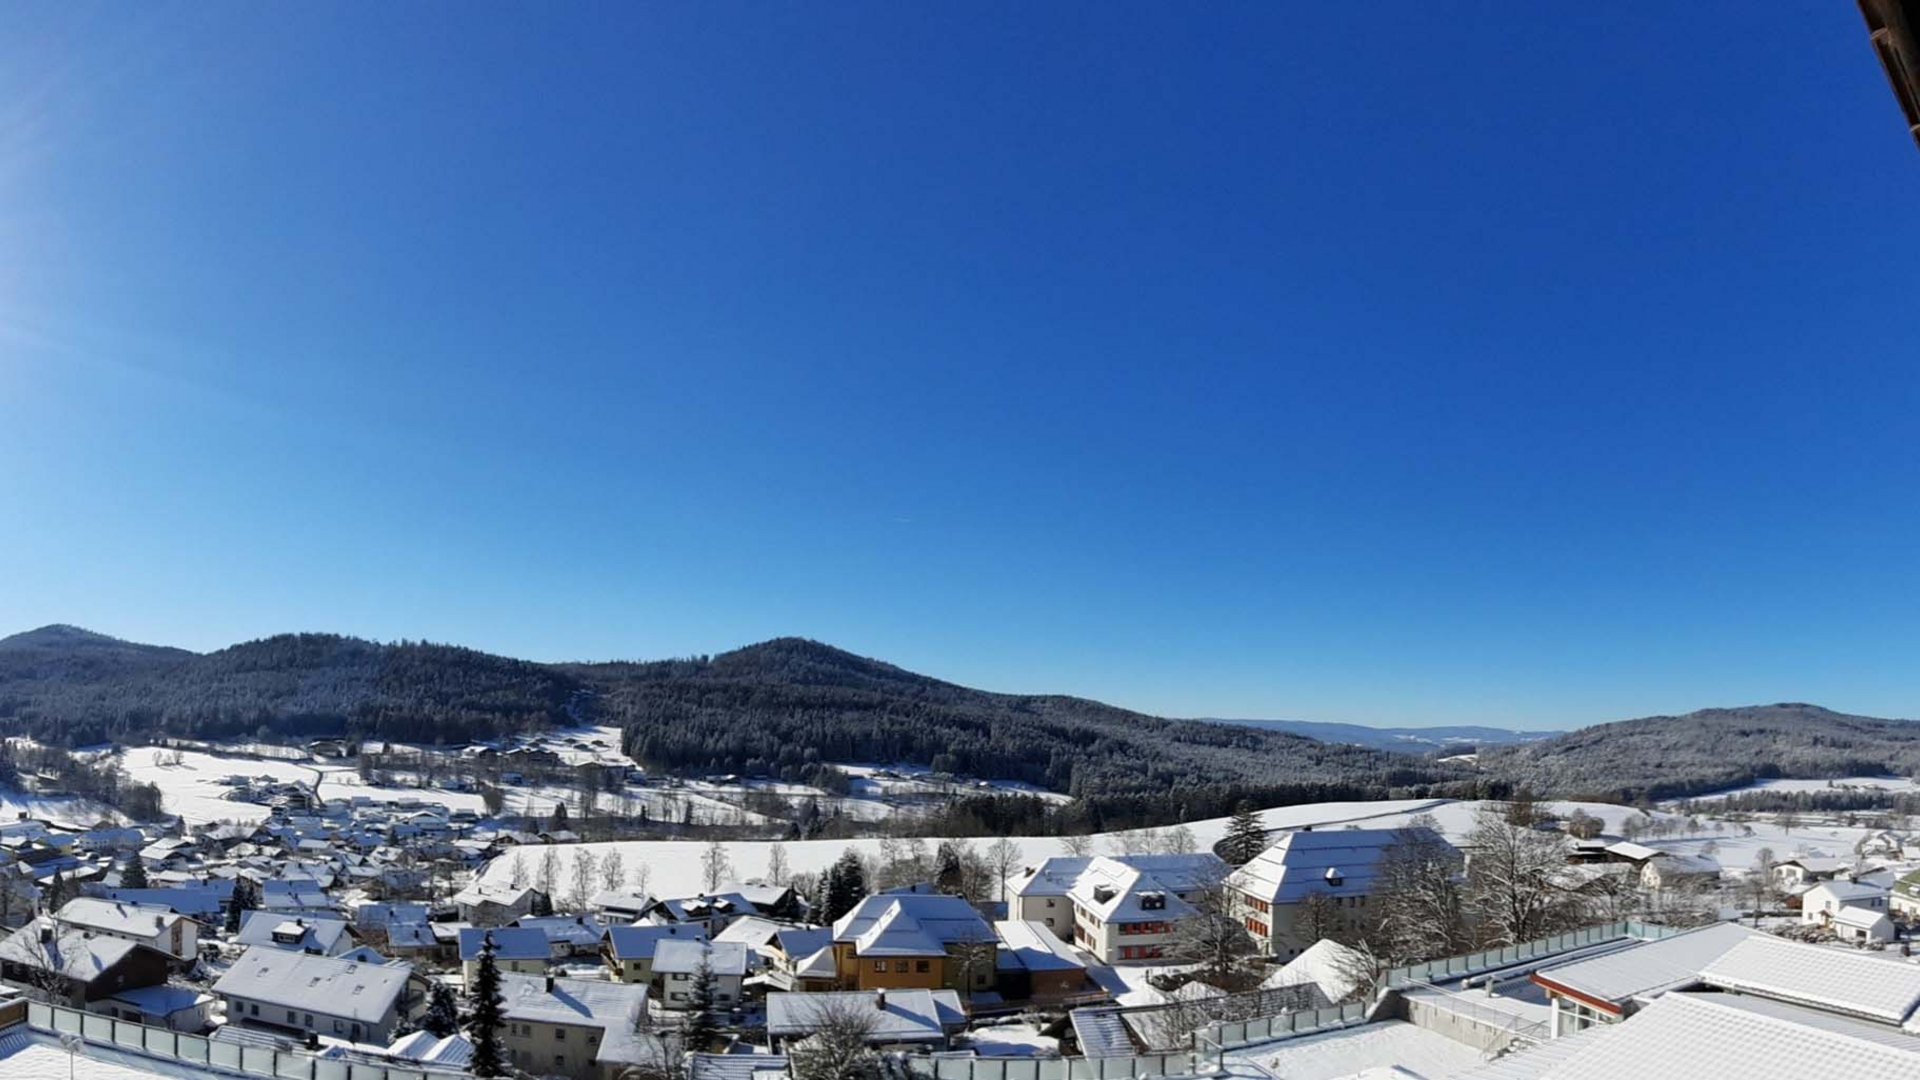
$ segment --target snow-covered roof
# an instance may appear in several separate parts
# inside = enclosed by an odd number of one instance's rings
[[[549,980],[541,976],[502,972],[503,1015],[512,1020],[570,1024],[606,1023],[631,1019],[644,1004],[648,988],[643,984],[627,984],[595,979],[557,978]],[[554,985],[550,993],[546,987],[549,981]]]
[[[775,934],[774,941],[778,948],[790,958],[796,959],[831,945],[832,933],[831,928],[817,927],[782,929]]]
[[[296,916],[257,910],[246,912],[234,941],[244,946],[260,946],[330,953],[347,933],[348,925],[345,920],[319,917]]]
[[[402,1060],[454,1067],[464,1069],[472,1061],[473,1047],[469,1039],[458,1033],[438,1038],[432,1032],[421,1030],[402,1036],[387,1048],[388,1056]]]
[[[1887,888],[1869,884],[1844,881],[1825,881],[1810,887],[1803,896],[1812,897],[1817,894],[1830,898],[1842,905],[1858,900],[1866,900],[1886,897],[1890,893]]]
[[[364,903],[354,909],[354,917],[356,924],[362,927],[389,926],[395,923],[423,923],[429,920],[428,906],[421,904],[393,903]]]
[[[1848,862],[1838,857],[1828,856],[1800,855],[1777,861],[1773,866],[1797,866],[1810,873],[1836,873],[1846,868]]]
[[[1891,923],[1887,913],[1868,908],[1849,905],[1842,907],[1832,915],[1832,922],[1842,925],[1862,929],[1871,929],[1881,923]]]
[[[858,955],[943,955],[948,943],[978,943],[994,941],[992,928],[973,906],[961,897],[935,894],[885,894],[867,897],[833,924],[833,940],[838,943],[852,942]]]
[[[1092,1008],[1084,1007],[1072,1010],[1069,1017],[1083,1055],[1090,1058],[1125,1057],[1134,1054],[1134,1045],[1128,1028],[1118,1010],[1108,1007]]]
[[[738,942],[753,948],[764,945],[771,941],[787,924],[761,916],[749,916],[734,921],[714,937],[715,942]]]
[[[48,941],[42,941],[42,931],[53,928],[47,916],[40,916],[0,942],[0,960],[58,972],[70,979],[90,983],[123,960],[134,950],[148,947],[126,939],[86,935],[74,931],[50,933]]]
[[[746,945],[735,942],[705,942],[683,939],[667,939],[659,942],[654,949],[653,968],[655,974],[694,973],[705,955],[709,968],[715,975],[730,976],[745,976],[748,966],[748,951]]]
[[[945,1039],[947,1029],[965,1026],[967,1014],[954,990],[894,989],[883,991],[855,991],[800,993],[776,992],[766,995],[767,1034],[777,1037],[803,1036],[813,1032],[833,1009],[853,1007],[872,1011],[876,1019],[867,1040],[874,1044],[936,1042]]]
[[[1709,856],[1677,853],[1663,853],[1651,862],[1657,871],[1664,875],[1687,875],[1718,876],[1723,870],[1718,861]]]
[[[1278,841],[1232,874],[1227,883],[1250,896],[1276,904],[1299,903],[1315,893],[1335,896],[1370,894],[1379,864],[1388,849],[1412,832],[1419,832],[1423,843],[1452,847],[1433,830],[1365,829],[1329,829],[1286,832]]]
[[[837,964],[830,945],[826,945],[808,954],[804,954],[794,961],[794,975],[805,978],[833,978],[838,976]]]
[[[372,965],[280,949],[253,947],[248,949],[213,987],[215,993],[272,1004],[291,1006],[375,1025],[380,1022],[394,1009],[412,971],[410,964]]]
[[[1000,966],[1034,971],[1063,971],[1084,970],[1087,962],[1069,945],[1042,922],[1007,920],[994,923],[994,928],[1002,947],[999,953]]]
[[[63,905],[55,916],[56,920],[65,925],[106,933],[151,939],[169,931],[183,917],[169,908],[91,898],[76,898]]]
[[[1105,856],[1092,859],[1075,881],[1068,894],[1077,906],[1087,909],[1104,921],[1129,922],[1176,919],[1192,914],[1195,909],[1177,894],[1206,886],[1211,880],[1197,873],[1179,874],[1179,885],[1163,879],[1157,874]],[[1209,853],[1208,858],[1219,864],[1221,878],[1225,873],[1225,864]]]
[[[1920,1074],[1920,1040],[1885,1028],[1775,1002],[1722,994],[1672,993],[1661,998],[1624,1023],[1598,1026],[1568,1039],[1554,1040],[1457,1077],[1461,1080],[1693,1080],[1711,1077],[1738,1077],[1742,1080],[1808,1080],[1815,1077],[1843,1077],[1847,1080],[1907,1080]]]
[[[651,960],[659,943],[666,940],[680,940],[703,941],[707,936],[705,929],[699,925],[675,924],[671,925],[644,925],[612,927],[605,932],[615,960]]]
[[[1590,1001],[1610,1004],[1617,1013],[1630,1001],[1699,981],[1701,972],[1735,946],[1751,938],[1767,936],[1760,932],[1731,923],[1719,923],[1656,941],[1642,942],[1599,956],[1540,971],[1533,976],[1534,982],[1552,989],[1568,991]]]
[[[1227,875],[1227,864],[1210,852],[1179,854],[1153,854],[1098,856],[1061,856],[1049,858],[1027,872],[1011,889],[1011,895],[1021,897],[1068,896],[1081,877],[1096,863],[1117,863],[1146,873],[1168,888],[1178,892],[1187,892],[1213,884]]]
[[[788,1075],[788,1060],[786,1056],[752,1052],[718,1054],[698,1053],[689,1055],[687,1072],[688,1080],[756,1080],[759,1076],[771,1074],[784,1078]]]
[[[574,947],[589,947],[597,944],[604,936],[605,928],[596,917],[589,915],[565,915],[567,916],[527,917],[518,918],[513,925],[517,927],[543,930],[550,942],[561,942]]]
[[[167,985],[158,985],[124,990],[112,995],[111,999],[133,1007],[149,1017],[165,1017],[209,1003],[214,999],[211,995],[190,987]]]
[[[595,893],[588,906],[600,911],[638,914],[654,904],[654,899],[647,895],[623,889],[609,889]]]
[[[488,938],[493,942],[495,959],[499,961],[532,960],[546,960],[551,955],[548,934],[540,928],[508,927],[490,929],[469,927],[461,930],[458,937],[459,956],[462,961],[478,961]]]
[[[1715,987],[1768,997],[1892,1024],[1905,1022],[1920,1004],[1920,966],[1877,955],[1797,943],[1771,937],[1757,936],[1734,946],[1702,972],[1702,981]]]
[[[529,886],[521,886],[503,882],[491,882],[484,879],[477,879],[452,897],[452,902],[458,905],[471,906],[490,904],[508,907],[520,906],[534,890]]]
[[[1280,989],[1285,987],[1310,985],[1317,987],[1324,1000],[1320,1005],[1337,1003],[1346,999],[1358,985],[1361,973],[1369,966],[1366,957],[1357,950],[1330,939],[1323,938],[1310,946],[1262,982],[1262,989]]]
[[[1634,862],[1645,862],[1665,854],[1657,849],[1626,840],[1609,843],[1604,850],[1622,859]]]
[[[161,907],[189,916],[207,918],[217,915],[232,896],[233,884],[231,879],[200,884],[138,889],[130,888],[108,889],[105,894],[106,899],[125,903]]]

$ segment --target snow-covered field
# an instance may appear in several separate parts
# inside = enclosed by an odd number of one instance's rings
[[[287,761],[218,756],[197,751],[169,750],[153,747],[138,747],[127,750],[121,762],[132,779],[160,787],[166,811],[182,816],[190,824],[218,821],[257,822],[268,816],[268,806],[225,799],[230,789],[218,781],[233,774],[250,777],[269,776],[279,781],[312,785],[321,774],[319,767]],[[181,763],[177,765],[160,763],[171,762],[177,753]]]
[[[89,827],[104,821],[125,822],[124,815],[95,801],[72,796],[41,796],[10,789],[0,788],[0,820],[13,821],[24,818],[47,821],[54,824],[78,827]]]
[[[1920,793],[1920,781],[1906,777],[1881,776],[1877,777],[1852,777],[1832,779],[1773,779],[1760,781],[1748,786],[1696,797],[1692,801],[1697,803],[1710,801],[1747,792],[1765,791],[1770,792],[1884,791],[1892,793]]]

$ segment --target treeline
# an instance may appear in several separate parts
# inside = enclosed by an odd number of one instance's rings
[[[1920,816],[1920,792],[1852,787],[1838,787],[1814,791],[1757,790],[1734,793],[1705,800],[1680,802],[1676,807],[1686,814],[1709,813],[1725,815],[1731,813],[1762,814],[1794,813],[1805,814],[1829,813],[1868,814],[1879,817]]]

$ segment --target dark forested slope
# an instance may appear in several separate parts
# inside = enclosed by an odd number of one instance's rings
[[[1537,792],[1614,799],[1656,799],[1694,795],[1776,777],[1820,778],[1891,773],[1910,775],[1920,771],[1920,723],[1842,714],[1812,704],[1781,704],[1702,710],[1680,716],[1657,716],[1594,726],[1526,745],[1482,749],[1478,763],[1488,773]]]
[[[628,730],[631,753],[649,763],[678,769],[798,776],[817,762],[915,763],[962,775],[1017,780],[1121,807],[1135,799],[1171,800],[1197,816],[1227,812],[1240,794],[1273,802],[1380,797],[1468,777],[1464,771],[1413,757],[1250,728],[1158,718],[1072,697],[1005,695],[972,690],[802,639],[779,639],[706,659],[637,664],[577,665],[563,669],[596,689],[595,714]]]
[[[1472,778],[1457,766],[1270,731],[1147,716],[1073,697],[1000,695],[961,687],[810,641],[783,638],[716,656],[662,662],[541,665],[442,645],[375,643],[328,634],[283,635],[204,654],[136,645],[60,627],[0,640],[0,723],[54,742],[77,744],[165,735],[207,738],[333,734],[451,743],[583,720],[619,725],[632,753],[656,769],[811,778],[828,762],[907,763],[966,776],[1010,779],[1084,797],[1090,815],[1128,821],[1226,813],[1240,797],[1279,802],[1429,793],[1437,783],[1459,792]]]
[[[0,640],[0,721],[48,741],[78,744],[161,734],[206,738],[228,738],[266,733],[291,736],[344,733],[425,741],[455,741],[521,730],[562,721],[579,684],[548,667],[449,646],[408,643],[383,645],[330,634],[281,635],[204,654],[133,644],[65,627],[51,627]]]

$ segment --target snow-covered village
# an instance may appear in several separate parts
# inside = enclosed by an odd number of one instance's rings
[[[334,744],[97,748],[158,788],[166,814],[155,824],[89,818],[89,800],[56,792],[16,793],[0,829],[2,1022],[0,1069],[49,1076],[85,1058],[90,1075],[178,1075],[209,1070],[312,1079],[431,1080],[493,1054],[516,1074],[592,1079],[848,1076],[859,1061],[892,1075],[973,1080],[1188,1076],[1506,1080],[1632,1075],[1637,1061],[1686,1059],[1704,1076],[1814,1075],[1835,1060],[1861,1061],[1859,1076],[1913,1076],[1920,1067],[1920,966],[1908,939],[1920,922],[1920,833],[1901,809],[1917,787],[1901,778],[1762,782],[1744,790],[1656,806],[1441,798],[1245,807],[1228,817],[1088,836],[942,837],[915,834],[916,809],[983,783],[903,766],[844,766],[863,781],[850,796],[785,784],[774,796],[732,776],[654,786],[608,732],[589,729],[449,751],[448,758],[503,763],[457,776],[401,770],[402,747]],[[642,804],[698,838],[600,839]],[[794,821],[843,818],[860,836],[797,840]],[[478,777],[538,770],[538,784],[473,793]],[[559,769],[593,774],[593,785],[558,783]],[[1743,810],[1784,799],[1802,810]]]
[[[0,1],[0,1080],[1920,1080],[1920,349],[1919,0],[1558,4],[768,0]]]

